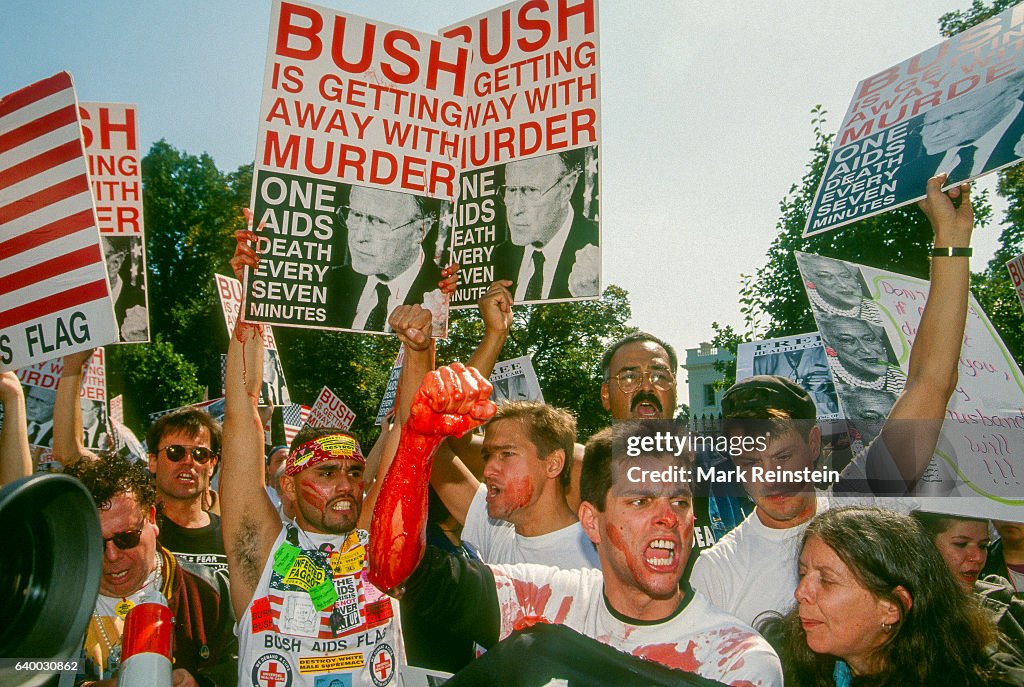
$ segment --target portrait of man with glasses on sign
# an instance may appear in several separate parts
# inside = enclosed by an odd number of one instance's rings
[[[352,186],[345,201],[337,209],[335,215],[335,251],[343,257],[331,270],[328,299],[329,325],[362,331],[385,331],[388,314],[399,305],[423,304],[437,315],[435,303],[443,302],[438,286],[442,272],[436,260],[441,257],[443,246],[437,245],[440,226],[440,201],[383,189]],[[425,295],[436,292],[424,302]]]
[[[503,207],[508,231],[507,239],[496,246],[494,253],[495,278],[512,280],[514,300],[518,303],[597,296],[599,292],[600,270],[599,232],[597,224],[587,215],[596,216],[596,202],[585,202],[596,198],[595,175],[588,170],[587,160],[597,153],[592,148],[577,150],[510,162],[504,166],[504,182],[498,190],[498,199]]]

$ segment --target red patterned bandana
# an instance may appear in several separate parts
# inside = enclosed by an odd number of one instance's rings
[[[351,459],[365,464],[365,458],[356,439],[350,435],[344,434],[333,434],[308,441],[298,447],[288,455],[285,466],[285,474],[291,476],[328,460],[341,459]]]

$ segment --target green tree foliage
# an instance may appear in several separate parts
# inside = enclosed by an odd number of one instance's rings
[[[737,370],[737,355],[738,345],[744,341],[743,337],[730,325],[721,326],[718,322],[712,322],[712,328],[715,334],[710,343],[715,347],[729,351],[733,355],[731,360],[721,360],[714,362],[713,368],[722,375],[721,379],[715,382],[715,389],[727,389],[736,382]]]
[[[155,143],[143,160],[144,209],[147,243],[149,304],[152,329],[197,367],[200,382],[218,395],[220,387],[220,354],[226,350],[227,339],[214,282],[214,273],[231,274],[229,262],[234,250],[233,233],[244,226],[241,209],[248,206],[252,177],[252,165],[245,166],[230,174],[221,173],[209,155],[196,156],[177,150],[163,140]]]
[[[148,414],[196,402],[202,398],[203,388],[197,380],[197,370],[195,365],[176,352],[174,346],[158,337],[148,344],[111,346],[106,349],[106,365],[109,383],[116,377],[117,388],[111,383],[110,395],[124,394],[125,400],[124,406],[125,424],[134,430],[139,437],[143,437],[148,424]]]
[[[990,6],[980,0],[974,0],[968,9],[948,12],[939,18],[939,26],[942,36],[950,37],[978,24],[998,14],[1016,4],[1018,0],[995,0]]]
[[[538,306],[519,306],[515,307],[513,328],[502,352],[501,360],[527,355],[531,356],[547,403],[573,411],[578,417],[578,436],[583,439],[610,423],[610,415],[602,408],[600,400],[601,372],[598,368],[601,356],[607,344],[636,329],[625,325],[631,315],[628,293],[619,287],[610,284],[599,300]],[[483,334],[481,321],[475,310],[462,310],[452,314],[449,340],[438,344],[438,363],[467,360]]]

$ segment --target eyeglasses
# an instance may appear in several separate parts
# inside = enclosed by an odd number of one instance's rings
[[[145,518],[138,528],[114,533],[111,537],[103,539],[103,548],[106,549],[107,542],[112,542],[119,550],[129,550],[139,545],[142,529],[145,523]]]
[[[539,201],[565,179],[569,176],[577,174],[580,170],[573,168],[568,170],[557,178],[553,184],[543,190],[533,186],[511,185],[502,185],[498,187],[498,195],[507,206],[511,200],[529,204],[535,203]]]
[[[164,452],[168,460],[175,463],[180,461],[185,457],[186,453],[190,453],[192,460],[198,464],[206,464],[214,455],[211,449],[201,446],[187,447],[180,445],[168,445],[158,450]]]
[[[623,393],[630,394],[639,389],[645,376],[649,381],[652,387],[660,391],[669,391],[673,389],[675,384],[675,378],[669,370],[655,370],[646,371],[630,370],[621,372],[613,377]]]
[[[424,224],[422,233],[426,232],[433,220],[429,217],[418,216],[403,224],[392,227],[391,222],[382,217],[359,211],[347,206],[339,206],[336,212],[350,231],[357,230],[387,237],[399,232],[406,227],[418,222]]]

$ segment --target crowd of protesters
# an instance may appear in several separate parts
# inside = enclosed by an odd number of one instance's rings
[[[470,359],[435,368],[431,313],[418,305],[397,305],[387,321],[406,349],[396,406],[373,447],[336,428],[303,428],[288,446],[266,446],[260,406],[264,349],[258,325],[239,323],[227,350],[224,427],[201,409],[188,408],[160,417],[147,432],[148,464],[85,448],[77,400],[88,352],[66,356],[51,421],[54,459],[84,483],[96,503],[104,541],[100,589],[83,645],[77,685],[116,683],[124,618],[134,605],[160,594],[175,618],[173,685],[411,685],[415,667],[455,674],[453,684],[616,684],[837,685],[1024,685],[1024,524],[917,511],[911,494],[932,458],[956,379],[968,308],[969,262],[960,251],[932,261],[930,293],[911,354],[906,382],[877,437],[829,484],[758,481],[756,471],[798,473],[823,463],[823,440],[809,392],[784,377],[761,375],[738,381],[723,396],[723,435],[747,440],[736,456],[710,456],[661,448],[630,456],[623,449],[629,437],[681,447],[689,434],[675,416],[678,358],[671,344],[641,331],[609,344],[601,361],[601,402],[616,422],[580,446],[572,413],[537,402],[492,403],[488,379],[513,324],[511,281],[496,281],[478,303],[485,335]],[[14,373],[1,374],[0,478],[5,484],[32,472],[24,392]],[[974,223],[968,186],[943,191],[936,176],[919,206],[932,224],[936,248],[968,248]],[[723,528],[715,495],[693,479],[665,479],[717,461],[738,474],[747,492],[730,512],[750,513]],[[254,231],[242,231],[231,263],[237,274],[258,264]]]

